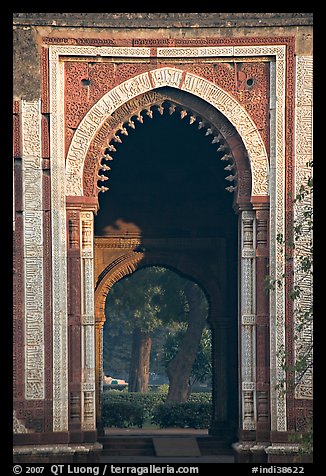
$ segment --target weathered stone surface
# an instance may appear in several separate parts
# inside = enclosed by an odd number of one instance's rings
[[[30,101],[39,99],[41,95],[41,86],[40,73],[39,56],[32,29],[24,27],[25,28],[15,28],[13,32],[13,96],[19,98]]]

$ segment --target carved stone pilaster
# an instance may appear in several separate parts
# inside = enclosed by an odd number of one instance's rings
[[[80,215],[82,243],[81,252],[82,263],[81,267],[82,277],[82,303],[81,307],[82,321],[82,339],[83,343],[82,348],[83,349],[82,362],[83,367],[82,372],[83,409],[82,424],[83,430],[93,430],[96,428],[95,415],[95,332],[94,306],[94,290],[93,235],[93,211],[82,211]]]
[[[254,411],[253,392],[251,391],[243,391],[243,428],[249,430],[251,430],[255,429],[254,420]]]
[[[270,401],[269,397],[270,385],[270,362],[269,355],[270,343],[269,320],[269,296],[266,290],[266,277],[269,273],[269,247],[268,243],[269,225],[269,203],[266,201],[254,203],[256,215],[256,259],[255,263],[256,271],[256,386],[257,396],[256,394],[257,422],[256,435],[257,441],[264,442],[269,441],[270,437],[270,410],[269,405]]]
[[[96,426],[99,432],[103,431],[102,425],[101,414],[101,396],[103,389],[103,377],[102,379],[103,371],[103,330],[104,320],[97,318],[96,317],[95,330],[96,353],[95,358],[95,369],[96,401]]]
[[[76,421],[78,424],[80,421],[80,396],[73,393],[71,393],[70,396],[70,419],[74,422]]]
[[[68,216],[68,222],[69,244],[69,248],[71,249],[75,249],[79,247],[80,246],[79,227],[79,212],[77,211],[71,211]]]
[[[267,243],[267,219],[266,212],[262,215],[259,213],[257,213],[256,221],[257,231],[257,248],[266,247]]]
[[[259,391],[261,392],[257,392],[257,414],[258,422],[264,423],[268,423],[269,419],[269,408],[268,393],[265,391]]]
[[[256,430],[256,406],[255,385],[256,375],[255,368],[256,364],[255,347],[255,327],[256,323],[255,312],[255,264],[254,260],[255,256],[255,211],[244,210],[241,215],[241,331],[240,335],[241,343],[241,376],[242,386],[241,390],[242,394],[242,430]]]
[[[88,256],[92,257],[93,247],[93,213],[91,212],[82,212],[81,216],[82,224],[82,253],[84,257]]]
[[[81,337],[81,302],[82,298],[81,279],[81,240],[80,211],[78,207],[71,207],[71,204],[67,203],[67,231],[68,237],[67,260],[68,296],[68,341],[70,350],[68,371],[69,375],[69,431],[79,431],[81,427],[82,412],[81,409],[82,402],[81,387],[81,376],[82,372],[81,353],[82,344]]]

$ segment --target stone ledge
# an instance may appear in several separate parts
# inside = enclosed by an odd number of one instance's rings
[[[252,453],[265,452],[266,448],[269,447],[270,443],[257,443],[250,447],[250,450]]]
[[[292,463],[313,463],[313,455],[302,451],[299,444],[285,444],[287,443],[279,444],[276,443],[266,448],[265,451],[268,457],[268,463],[277,463],[281,464]]]
[[[63,463],[99,463],[103,447],[99,442],[92,444],[66,444],[44,445],[36,445],[14,446],[13,451],[13,462],[18,464],[22,463],[26,464]]]
[[[243,441],[232,444],[232,446],[235,453],[235,463],[266,463],[264,462],[280,464],[293,463],[313,463],[313,454],[306,453],[301,450],[299,444],[291,443],[279,443],[271,444],[268,442],[259,442],[259,443],[247,441]]]
[[[16,446],[13,448],[13,452],[14,456],[33,455],[53,455],[57,454],[64,455],[72,455],[78,453],[86,453],[102,451],[103,445],[99,443],[92,444],[86,444],[82,445],[78,444],[74,445],[75,444],[64,445],[66,444],[50,445],[32,445]]]
[[[292,453],[298,454],[300,450],[298,444],[272,444],[272,445],[265,448],[266,453],[269,454],[294,454]]]
[[[181,13],[177,12],[167,13],[60,13],[33,13],[13,13],[13,19],[14,25],[35,25],[56,27],[117,28],[156,28],[160,27],[173,28],[213,28],[220,27],[224,28],[237,27],[290,26],[312,26],[313,22],[313,13],[307,13],[208,13]]]
[[[239,442],[232,444],[232,448],[237,452],[250,451],[256,444],[254,441],[252,442]]]

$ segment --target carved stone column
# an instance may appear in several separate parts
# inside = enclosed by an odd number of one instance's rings
[[[93,213],[97,208],[97,201],[84,197],[67,197],[66,203],[67,215],[67,231],[68,311],[68,333],[69,353],[68,357],[69,389],[69,429],[71,442],[93,441],[96,435],[95,414],[95,353],[94,316],[94,287],[93,264]]]
[[[68,338],[69,360],[68,373],[69,377],[69,430],[71,434],[71,440],[75,442],[81,441],[81,407],[82,403],[81,394],[81,374],[82,370],[81,365],[81,295],[82,295],[80,283],[81,277],[81,252],[80,207],[76,208],[74,204],[71,209],[69,202],[67,204],[67,217],[68,239],[67,253],[68,301]]]
[[[95,340],[96,344],[95,367],[95,375],[96,383],[95,381],[96,389],[96,426],[99,434],[104,432],[102,425],[101,399],[101,395],[103,390],[103,381],[102,377],[103,371],[103,330],[104,320],[97,316],[96,315],[95,324]]]
[[[269,297],[266,288],[266,277],[269,273],[269,245],[268,241],[269,231],[269,203],[253,204],[256,211],[256,311],[257,315],[256,320],[256,382],[257,399],[256,403],[257,415],[257,421],[256,436],[257,442],[269,442],[270,438],[270,348],[269,341],[270,337],[269,330]]]
[[[240,376],[241,386],[241,408],[240,419],[241,439],[248,440],[254,439],[257,419],[256,410],[256,363],[255,346],[256,324],[255,285],[256,281],[255,264],[255,212],[251,210],[245,210],[241,212],[241,249],[240,272],[240,310],[241,314],[240,335],[240,344],[241,366]]]
[[[95,329],[94,306],[94,300],[93,241],[93,211],[82,211],[80,216],[81,222],[82,247],[81,250],[81,283],[82,291],[81,310],[82,314],[81,318],[82,326],[81,328],[82,334],[82,429],[93,431],[96,429],[95,396]]]
[[[231,436],[231,428],[229,428],[228,409],[228,401],[227,397],[228,389],[228,370],[227,366],[228,346],[228,321],[224,319],[211,322],[212,340],[213,377],[213,409],[214,413],[209,433],[220,438],[225,441]]]

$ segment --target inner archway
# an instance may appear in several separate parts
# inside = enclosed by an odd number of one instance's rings
[[[103,331],[103,370],[110,369],[110,375],[115,375],[115,380],[108,376],[104,380],[104,401],[106,405],[106,416],[108,411],[107,404],[108,398],[124,401],[134,401],[143,405],[141,395],[146,394],[146,401],[154,403],[158,397],[165,401],[179,403],[201,399],[208,403],[211,393],[212,361],[210,335],[208,324],[209,305],[204,291],[193,281],[169,268],[154,266],[139,268],[135,273],[121,279],[110,289],[106,301],[106,320]],[[128,386],[129,398],[124,391],[120,396],[111,390],[127,388],[122,385]],[[195,424],[209,424],[209,411],[202,421]],[[126,382],[117,378],[127,368],[129,373],[124,375]],[[146,425],[151,424],[151,418],[147,414]],[[116,420],[115,413],[112,419]]]
[[[237,281],[238,219],[233,209],[234,195],[228,189],[232,181],[236,186],[236,170],[234,162],[225,159],[226,147],[221,147],[217,134],[209,132],[209,123],[202,127],[186,118],[185,110],[182,106],[174,107],[166,100],[160,106],[155,105],[149,114],[144,114],[139,127],[131,128],[126,137],[121,133],[116,140],[114,147],[114,161],[102,162],[110,164],[110,169],[99,172],[100,182],[105,182],[108,190],[99,196],[99,210],[95,220],[95,261],[96,273],[95,309],[97,325],[97,352],[99,353],[106,297],[111,287],[123,277],[144,266],[151,265],[171,266],[202,284],[209,296],[210,306],[210,322],[213,338],[213,384],[214,422],[211,427],[212,433],[230,442],[235,441],[238,415],[237,334],[237,316],[238,312]],[[102,356],[98,355],[97,369],[101,368]],[[101,180],[102,173],[109,176],[108,180]]]

